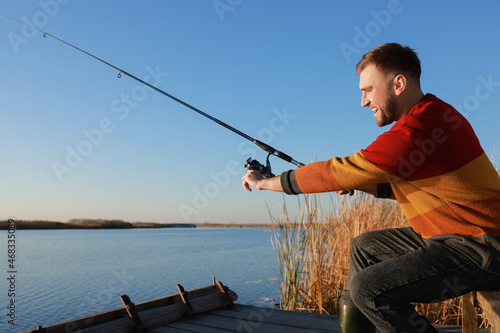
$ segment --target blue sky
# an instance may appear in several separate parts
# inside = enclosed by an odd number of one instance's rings
[[[418,52],[422,63],[422,88],[457,107],[471,122],[488,156],[500,151],[500,42],[498,38],[500,5],[497,1],[300,1],[280,0],[150,1],[43,0],[2,3],[0,13],[25,21],[89,52],[147,81],[255,138],[260,139],[304,163],[352,154],[367,146],[387,128],[377,128],[371,110],[361,108],[355,65],[364,53],[385,42],[408,44]],[[0,22],[0,64],[2,100],[0,111],[0,140],[1,218],[38,219],[66,221],[72,218],[116,218],[128,221],[250,223],[269,223],[268,207],[277,217],[285,200],[292,209],[298,199],[277,193],[245,192],[240,183],[245,160],[251,156],[264,163],[266,154],[250,142],[127,77],[118,78],[115,70],[54,40],[2,18]],[[295,167],[274,157],[272,163],[275,174]]]

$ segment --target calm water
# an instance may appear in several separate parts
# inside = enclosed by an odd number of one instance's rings
[[[121,306],[120,295],[127,294],[136,303],[171,294],[177,293],[176,284],[181,284],[187,290],[211,284],[212,275],[235,291],[239,297],[238,304],[254,304],[264,297],[272,297],[279,300],[278,283],[269,279],[278,277],[278,271],[276,255],[271,243],[272,232],[265,229],[200,229],[74,230],[17,230],[16,269],[16,326],[9,325],[6,308],[9,303],[8,290],[7,256],[6,251],[0,251],[4,264],[1,295],[3,313],[0,323],[0,332],[15,332]],[[0,244],[6,244],[7,232],[2,231]]]

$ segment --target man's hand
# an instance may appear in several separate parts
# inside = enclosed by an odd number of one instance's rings
[[[242,183],[245,189],[252,192],[251,186],[259,190],[270,190],[279,192],[283,192],[280,180],[280,175],[272,178],[264,178],[259,172],[252,170],[248,170],[242,178]]]
[[[377,184],[369,184],[355,189],[353,190],[361,191],[375,196],[377,193]],[[340,190],[342,191],[338,191],[336,192],[340,195],[350,194],[348,190]]]
[[[352,193],[348,190],[339,190],[341,191],[337,191],[337,193],[340,195],[344,195]]]
[[[264,178],[259,172],[252,170],[248,170],[244,176],[242,178],[242,183],[244,187],[246,190],[251,192],[252,190],[250,186],[251,186],[257,189],[261,189],[259,184]]]

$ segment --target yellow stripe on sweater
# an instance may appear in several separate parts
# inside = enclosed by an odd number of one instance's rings
[[[390,182],[394,178],[381,169],[380,169],[368,160],[360,153],[355,153],[353,156],[341,158],[334,158],[330,160],[330,164],[331,170],[340,185],[345,188],[352,188],[369,184]]]
[[[492,198],[500,192],[500,179],[498,174],[489,161],[487,156],[484,153],[461,168],[446,174],[416,181],[395,183],[397,187],[394,191],[398,199],[406,195],[406,200],[401,200],[400,204],[407,217],[410,219],[419,214],[425,214],[447,203],[452,203],[456,205],[467,206],[472,203]]]

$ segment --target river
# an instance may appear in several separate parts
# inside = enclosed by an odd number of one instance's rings
[[[9,271],[7,250],[3,251],[4,268],[2,282],[3,315],[0,321],[0,332],[15,332],[121,306],[120,295],[127,294],[136,303],[171,294],[177,293],[176,284],[180,284],[187,290],[211,284],[213,275],[239,295],[239,304],[254,304],[269,296],[279,301],[278,264],[276,254],[271,242],[272,232],[268,229],[234,228],[198,228],[194,229],[136,229],[114,230],[19,230],[15,231],[16,241],[14,274]],[[13,326],[12,321],[12,301],[15,305]],[[4,230],[1,245],[9,235]],[[272,306],[269,301],[260,306]]]

